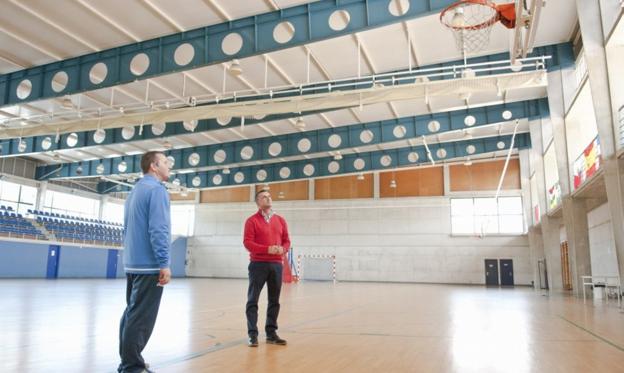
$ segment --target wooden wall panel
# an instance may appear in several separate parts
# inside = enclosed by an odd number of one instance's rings
[[[170,193],[170,200],[173,201],[195,201],[196,196],[196,192],[188,192],[187,196],[182,196],[182,194],[180,193]]]
[[[317,179],[315,181],[315,199],[319,200],[332,199],[344,199],[367,198],[373,198],[373,173],[369,173],[364,175],[364,180],[357,180],[357,175],[350,175],[337,177]]]
[[[497,187],[504,165],[504,160],[487,162],[474,163],[470,166],[458,165],[451,165],[449,170],[450,180],[450,191],[454,192],[461,191],[495,191]],[[520,180],[520,167],[518,159],[512,159],[509,163],[501,190],[521,189]]]
[[[212,189],[202,190],[200,194],[200,203],[215,203],[238,202],[250,202],[250,186],[242,186],[240,187],[224,188],[216,189]]]
[[[304,200],[308,200],[309,196],[309,180],[300,180],[296,181],[277,183],[272,183],[268,184],[269,189],[273,200],[278,201]],[[257,184],[255,187],[256,192],[264,188],[266,188],[267,184]]]
[[[380,198],[406,197],[423,196],[444,196],[444,180],[443,167],[430,167],[426,168],[384,172],[380,173]],[[390,188],[392,178],[396,181],[396,188]]]

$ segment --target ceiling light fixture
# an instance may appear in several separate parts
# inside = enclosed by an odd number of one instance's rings
[[[341,153],[339,152],[341,151],[337,151],[335,155],[334,156],[334,160],[338,161],[343,159],[343,157]]]
[[[227,174],[226,175],[231,173],[230,169],[227,167],[225,167],[222,172],[223,174]]]
[[[300,117],[296,120],[295,127],[299,129],[304,129],[306,126],[306,124],[302,117]]]
[[[396,180],[392,179],[390,183],[390,188],[396,188],[397,186]]]
[[[231,63],[228,68],[229,74],[236,77],[242,74],[243,70],[240,64],[238,59],[234,59]]]
[[[73,109],[74,107],[73,103],[71,100],[70,96],[65,96],[62,100],[61,105],[63,108],[68,109]]]
[[[357,176],[357,180],[361,180],[360,181],[365,179],[364,175],[363,173],[359,173]]]

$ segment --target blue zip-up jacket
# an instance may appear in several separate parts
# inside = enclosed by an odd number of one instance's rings
[[[170,253],[171,231],[169,195],[165,187],[154,177],[150,175],[146,175],[138,181],[125,202],[124,223],[124,268],[126,273],[137,274],[152,274],[159,273],[159,269],[170,267]]]

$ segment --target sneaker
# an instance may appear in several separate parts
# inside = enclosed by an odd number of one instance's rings
[[[251,347],[257,347],[258,345],[258,340],[257,336],[250,336],[248,340],[248,346]]]
[[[283,339],[281,339],[277,334],[267,335],[266,341],[268,344],[285,345],[287,344],[287,341]]]

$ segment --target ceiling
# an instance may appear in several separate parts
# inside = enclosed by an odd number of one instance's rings
[[[72,95],[70,109],[62,97],[0,107],[0,123],[5,122],[0,132],[23,125],[35,123],[42,127],[64,120],[74,120],[79,110],[84,112],[84,119],[97,117],[97,112],[130,115],[134,109],[147,103],[157,103],[177,108],[188,102],[189,97],[207,97],[235,91],[255,91],[263,88],[360,77],[461,60],[462,54],[456,47],[452,34],[439,23],[439,12],[385,26],[240,59],[242,73],[236,77],[229,73],[230,61]],[[110,0],[105,2],[92,0],[6,0],[1,4],[0,21],[0,74],[6,74],[28,68],[138,42],[309,3],[301,0],[258,0],[236,1],[214,0],[186,0],[182,3],[163,0]],[[150,150],[172,148],[177,149],[274,136],[473,107],[546,97],[544,86],[520,89],[510,89],[503,98],[490,92],[473,93],[467,101],[455,95],[382,102],[353,108],[326,111],[304,116],[305,129],[296,127],[297,117],[261,123],[253,126],[224,128],[217,130],[180,134],[162,139],[154,139],[27,154],[29,158],[48,164],[139,154]],[[542,11],[534,46],[550,45],[569,41],[576,22],[575,7],[570,7],[567,0],[550,0]],[[509,51],[511,32],[498,23],[492,29],[489,45],[477,55],[486,56]],[[480,129],[474,136],[488,136],[513,132],[513,122],[506,127],[496,126]],[[391,0],[390,6],[406,7],[429,2],[421,0]],[[452,141],[454,134],[447,134],[444,141]],[[458,130],[457,141],[466,134]],[[376,145],[374,150],[383,150],[385,145]],[[415,145],[415,141],[405,141],[406,146]],[[523,124],[519,131],[527,131],[527,125]]]

